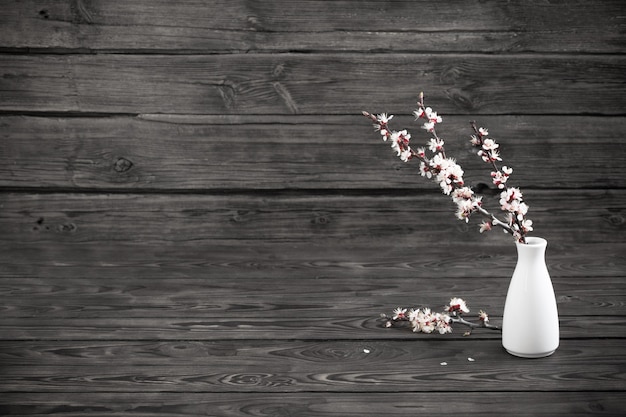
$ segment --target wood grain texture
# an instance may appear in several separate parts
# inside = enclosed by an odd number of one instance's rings
[[[199,343],[165,344],[154,349],[149,345],[127,346],[132,352],[120,352],[126,360],[123,368],[105,365],[119,350],[109,347],[102,351],[88,351],[83,365],[72,365],[77,359],[57,365],[38,360],[29,365],[8,365],[3,367],[3,377],[0,390],[4,392],[50,392],[71,390],[75,392],[158,392],[165,389],[170,392],[228,392],[235,391],[258,392],[323,392],[330,389],[336,392],[352,392],[356,386],[362,392],[440,392],[449,390],[450,384],[462,386],[465,392],[481,392],[485,390],[512,391],[539,391],[547,389],[554,391],[599,391],[622,390],[626,387],[626,371],[622,341],[563,341],[557,353],[549,359],[552,366],[549,371],[531,362],[513,358],[504,351],[498,341],[476,341],[459,350],[459,342],[438,340],[436,348],[432,350],[432,341],[416,340],[403,342],[324,342],[320,343],[282,342],[277,347],[273,343],[243,342],[216,345]],[[60,349],[57,354],[82,355],[82,351]],[[139,355],[138,363],[154,357],[153,363],[136,364],[128,359]],[[173,356],[173,363],[162,360]],[[449,365],[440,365],[443,360]]]
[[[448,417],[451,409],[463,410],[464,415],[480,417],[485,416],[544,416],[548,417],[591,416],[620,416],[624,408],[624,401],[619,392],[505,392],[475,393],[461,392],[457,390],[453,395],[436,393],[338,393],[331,395],[327,393],[166,393],[56,393],[52,395],[44,393],[11,393],[0,396],[0,412],[6,415],[27,415],[31,416],[79,414],[86,417],[107,415],[116,416],[196,416],[200,415],[241,417],[260,416],[344,417],[351,414],[368,417],[393,416],[405,416],[417,413],[435,417]],[[446,407],[442,400],[443,395],[448,405],[453,399],[454,407]],[[515,404],[519,409],[511,410],[511,404]]]
[[[504,3],[496,1],[449,1],[434,7],[428,1],[291,1],[253,2],[241,0],[202,2],[185,0],[174,3],[163,1],[82,1],[54,0],[44,4],[30,0],[12,3],[0,17],[0,37],[5,47],[74,50],[128,50],[180,52],[285,51],[381,51],[420,51],[550,52],[555,50],[567,52],[620,53],[624,48],[622,13],[624,5],[619,1],[581,1],[559,2],[528,1],[523,3]]]
[[[418,163],[403,164],[373,130],[368,120],[359,115],[326,117],[310,116],[191,116],[143,115],[139,117],[86,118],[9,116],[0,117],[3,139],[0,143],[0,186],[11,188],[45,189],[50,188],[73,189],[195,191],[237,189],[384,189],[437,190],[437,185],[417,177]],[[444,120],[439,132],[446,138],[448,152],[464,167],[467,184],[489,183],[490,168],[481,161],[469,143],[470,130],[468,121],[473,119],[490,130],[500,143],[504,163],[515,168],[510,182],[522,188],[626,188],[626,140],[622,134],[626,129],[626,119],[582,116],[446,116],[443,108]],[[392,121],[397,129],[408,128],[413,131],[413,146],[425,145],[427,138],[412,117],[402,116],[411,112],[412,103]]]
[[[119,113],[228,114],[359,114],[362,109],[377,105],[383,112],[407,112],[407,106],[413,106],[420,90],[430,91],[430,104],[439,109],[453,102],[454,114],[583,114],[622,115],[626,100],[622,93],[626,59],[622,56],[560,55],[411,54],[341,53],[305,54],[285,53],[281,54],[175,55],[103,54],[91,55],[0,55],[0,111],[23,112]]]

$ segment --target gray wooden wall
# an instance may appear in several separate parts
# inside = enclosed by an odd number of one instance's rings
[[[499,141],[505,162],[515,170],[510,182],[524,190],[537,236],[548,238],[548,265],[558,290],[584,288],[587,295],[607,277],[624,276],[626,240],[626,7],[623,1],[433,1],[67,0],[0,0],[0,267],[3,340],[71,341],[78,340],[163,340],[228,338],[230,328],[258,323],[257,337],[280,338],[345,335],[350,325],[335,320],[372,316],[401,303],[435,303],[433,289],[462,288],[500,315],[506,284],[515,262],[515,247],[504,233],[478,234],[476,219],[468,224],[454,219],[454,207],[435,185],[419,177],[416,164],[402,164],[361,115],[361,110],[396,113],[395,126],[412,130],[415,144],[427,138],[410,116],[420,90],[445,119],[438,132],[447,139],[448,151],[465,169],[467,182],[489,184],[489,173],[471,150],[469,120],[475,120]],[[366,305],[355,297],[360,291],[376,291],[383,303]],[[29,370],[23,370],[22,391],[56,390],[28,381]],[[598,315],[620,321],[621,310],[609,302]],[[486,190],[485,205],[497,211],[497,192]],[[260,292],[270,301],[255,306],[253,299]],[[284,321],[265,326],[280,312]],[[95,390],[110,391],[104,381]]]
[[[615,245],[624,243],[624,188],[626,184],[625,47],[623,1],[544,2],[454,1],[436,5],[419,1],[76,1],[2,1],[0,20],[0,120],[1,124],[0,169],[3,273],[82,276],[84,265],[102,265],[97,274],[149,266],[202,267],[214,262],[222,274],[249,275],[274,266],[278,260],[310,267],[332,259],[340,270],[371,262],[420,263],[420,258],[409,249],[430,241],[443,245],[501,246],[506,236],[476,234],[476,225],[454,221],[453,208],[434,186],[417,175],[417,166],[398,161],[359,112],[394,112],[398,128],[413,128],[415,144],[427,139],[410,115],[420,90],[445,119],[439,131],[448,141],[448,150],[464,166],[468,181],[489,183],[488,172],[469,149],[469,120],[475,119],[500,142],[505,162],[516,169],[510,183],[524,189],[538,235],[548,238],[553,246],[594,253],[589,262],[612,264]],[[562,268],[585,272],[575,252]],[[434,251],[436,257],[455,263],[459,256]],[[497,200],[488,198],[487,202],[497,211]]]

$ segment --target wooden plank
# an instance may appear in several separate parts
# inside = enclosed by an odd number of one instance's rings
[[[392,113],[406,112],[407,106],[413,106],[419,90],[429,91],[430,104],[443,110],[442,106],[455,109],[447,113],[478,114],[586,114],[621,115],[626,104],[623,75],[626,71],[626,57],[605,55],[376,54],[343,53],[339,54],[286,54],[265,54],[195,55],[132,55],[108,54],[86,55],[0,55],[0,66],[4,75],[0,79],[0,111],[23,112],[129,113],[222,114],[354,114],[373,105]]]
[[[284,243],[309,243],[312,247],[329,245],[382,246],[395,242],[396,246],[458,245],[471,246],[478,243],[492,249],[507,242],[514,251],[513,239],[500,231],[483,234],[478,233],[478,225],[483,219],[476,214],[467,223],[454,217],[455,206],[448,196],[436,192],[425,194],[328,194],[308,192],[303,193],[253,194],[126,194],[2,193],[0,223],[3,231],[0,242],[36,246],[40,244],[89,244],[180,245],[221,243],[226,246],[258,246],[260,241],[268,245]],[[529,205],[528,217],[534,220],[535,231],[531,234],[547,238],[556,252],[560,251],[573,239],[585,245],[608,243],[623,244],[624,210],[626,203],[626,192],[618,190],[531,190],[525,193],[525,200]],[[501,216],[497,195],[484,197],[482,206]],[[445,242],[446,235],[453,241]]]
[[[477,278],[467,276],[461,279],[444,277],[416,278],[377,277],[371,278],[305,278],[289,279],[255,278],[221,279],[217,277],[205,278],[103,278],[96,276],[86,276],[79,278],[64,279],[34,278],[4,278],[2,282],[3,318],[34,318],[44,316],[48,318],[159,318],[263,318],[284,317],[313,318],[335,318],[339,307],[343,317],[369,315],[376,317],[381,313],[391,314],[395,307],[430,307],[434,310],[442,309],[451,297],[459,296],[465,299],[472,312],[467,316],[473,319],[479,310],[486,310],[496,320],[502,313],[509,280],[505,277]],[[599,316],[623,316],[626,303],[626,284],[623,277],[593,278],[558,277],[553,280],[560,315],[581,316],[588,320],[597,320]]]
[[[95,341],[134,340],[138,341],[173,340],[217,341],[222,340],[260,340],[281,341],[298,339],[315,340],[423,340],[438,343],[442,336],[434,335],[414,334],[410,329],[400,328],[386,329],[377,312],[388,309],[389,305],[384,305],[371,314],[367,311],[358,316],[343,317],[339,306],[333,318],[313,318],[294,316],[277,316],[266,318],[253,317],[233,318],[195,317],[183,318],[85,318],[49,318],[45,316],[37,316],[29,318],[2,318],[0,328],[2,340],[72,340]],[[601,341],[607,339],[624,339],[626,332],[626,318],[622,316],[606,316],[597,317],[559,316],[561,339],[597,338]],[[490,340],[499,346],[501,337],[496,331],[482,331],[472,333],[471,339]],[[450,340],[467,339],[459,331],[443,337]],[[496,315],[493,322],[502,322]]]
[[[112,347],[89,351],[59,348],[58,355],[87,354],[85,358],[71,358],[57,365],[37,359],[30,365],[4,364],[0,392],[159,392],[165,390],[169,392],[328,392],[445,392],[454,384],[466,392],[503,391],[624,391],[626,387],[625,353],[622,340],[564,340],[556,353],[540,364],[511,356],[495,341],[478,341],[466,342],[438,340],[435,344],[425,340],[404,341],[374,341],[282,342],[278,344],[240,341],[211,344],[169,344],[158,347],[127,344],[120,348]],[[119,355],[123,357],[121,365],[107,357]],[[172,366],[166,359],[179,357]],[[145,359],[155,359],[148,365]],[[73,365],[77,360],[83,364]]]
[[[214,277],[235,279],[239,277],[256,278],[276,277],[281,279],[323,277],[376,277],[385,276],[427,278],[443,276],[457,277],[476,276],[497,276],[510,277],[516,262],[515,248],[509,243],[499,246],[468,244],[463,245],[449,244],[428,247],[405,244],[396,247],[392,238],[384,246],[380,240],[371,244],[353,245],[314,243],[265,243],[261,241],[235,246],[217,242],[209,244],[202,242],[136,244],[117,243],[109,245],[98,243],[53,244],[49,242],[36,245],[13,242],[0,244],[3,264],[0,273],[2,277],[23,277],[44,276],[50,279],[87,276],[112,277],[129,277],[147,279],[158,277],[191,277],[197,274],[210,278]],[[603,277],[622,276],[626,266],[623,244],[615,243],[582,245],[575,241],[553,245],[548,254],[548,265],[553,277]]]
[[[0,237],[0,259],[4,264],[0,273],[4,276],[30,276],[45,272],[45,276],[80,277],[98,272],[102,276],[119,274],[149,277],[201,273],[216,277],[291,277],[296,267],[299,276],[373,276],[394,274],[399,277],[426,277],[444,273],[450,276],[467,276],[468,267],[472,275],[509,276],[515,263],[516,253],[511,237],[498,231],[484,235],[477,232],[479,218],[469,224],[455,219],[452,213],[442,216],[442,205],[450,204],[445,196],[433,194],[419,196],[317,195],[308,193],[291,195],[186,195],[26,194],[3,194],[0,226],[4,232]],[[549,239],[548,259],[553,276],[622,276],[625,267],[623,228],[625,193],[614,191],[535,191],[528,198],[536,229],[534,234]],[[580,257],[581,253],[594,254],[590,257]]]
[[[446,361],[451,367],[463,365],[460,360],[467,362],[466,355],[482,363],[477,365],[498,366],[500,359],[505,362],[501,366],[514,364],[523,366],[525,361],[509,357],[503,349],[492,349],[493,340],[475,340],[474,336],[454,340],[446,336],[433,335],[420,337],[416,334],[412,340],[362,340],[281,341],[277,344],[270,340],[160,341],[0,341],[0,362],[9,369],[24,369],[30,366],[34,373],[42,367],[41,374],[53,372],[53,368],[77,369],[81,366],[94,369],[108,366],[115,368],[128,365],[137,369],[144,367],[157,369],[167,367],[216,366],[235,369],[250,366],[263,366],[280,369],[287,365],[293,368],[304,368],[318,362],[330,366],[342,360],[356,364],[372,361],[372,370],[377,370],[386,360],[393,367],[409,359],[428,362],[433,361],[432,365],[440,365],[440,361]],[[618,352],[621,339],[609,339],[604,347],[599,340],[567,340],[554,357],[541,361],[546,368],[556,367],[561,363],[574,362],[577,356],[591,356],[574,350],[604,350],[609,356],[605,364],[622,365],[616,369],[624,370]],[[1,390],[17,391],[4,382]],[[473,391],[472,387],[464,387],[461,391]],[[599,357],[591,360],[592,364],[601,361]],[[486,351],[481,354],[476,352],[486,346]],[[442,350],[435,348],[441,343]]]
[[[92,50],[140,50],[222,52],[240,51],[353,50],[428,51],[543,52],[548,51],[573,52],[620,53],[624,50],[624,23],[620,18],[624,8],[620,1],[570,1],[565,8],[561,2],[549,3],[535,0],[522,3],[504,4],[497,1],[461,1],[445,2],[434,9],[428,1],[277,1],[257,3],[240,0],[212,2],[211,7],[201,2],[187,1],[170,2],[149,0],[121,1],[92,0],[88,2],[49,1],[44,5],[30,0],[17,2],[4,9],[0,21],[0,39],[4,48],[46,48]]]
[[[266,414],[305,417],[344,417],[351,414],[367,417],[421,415],[436,417],[447,417],[462,410],[463,415],[481,417],[521,416],[546,417],[560,417],[600,415],[609,416],[620,416],[626,405],[621,392],[502,392],[472,393],[464,392],[458,388],[444,393],[445,401],[438,395],[417,392],[405,393],[292,393],[147,393],[54,393],[11,393],[0,396],[0,411],[3,415],[58,416],[74,413],[87,417],[107,415],[114,416],[159,416],[178,417],[204,415],[227,415],[233,417],[245,417]]]
[[[446,196],[436,192],[418,195],[377,194],[289,193],[265,194],[125,194],[5,193],[1,195],[0,224],[4,232],[0,237],[0,242],[38,245],[52,243],[140,244],[151,245],[155,243],[184,245],[202,243],[241,246],[281,243],[309,243],[312,247],[326,245],[381,246],[395,242],[397,246],[423,246],[436,243],[443,246],[480,244],[491,248],[508,242],[514,250],[513,239],[502,232],[478,234],[478,225],[484,219],[475,214],[468,223],[455,217],[455,204]],[[626,192],[615,190],[531,190],[525,193],[525,200],[529,205],[528,217],[534,220],[534,234],[549,239],[557,251],[575,239],[580,244],[625,243],[621,232],[624,226]],[[483,206],[499,216],[501,212],[497,195],[484,197]],[[459,242],[445,242],[446,235]]]
[[[0,187],[29,188],[137,190],[342,189],[406,188],[436,190],[438,186],[427,180],[416,178],[418,163],[403,164],[373,130],[368,120],[361,116],[164,116],[63,118],[0,116]],[[440,133],[447,139],[448,152],[464,167],[467,184],[490,183],[489,169],[477,156],[469,143],[469,120],[474,116],[500,143],[504,163],[515,168],[510,181],[521,188],[626,188],[626,117],[481,116],[482,115],[448,116],[445,113]],[[393,121],[396,129],[410,128],[413,146],[425,145],[428,136],[411,117],[397,115]],[[408,105],[403,114],[409,114],[413,104]]]
[[[394,240],[398,245],[421,246],[435,242],[442,246],[483,244],[489,248],[512,242],[511,236],[498,233],[479,234],[477,229],[482,217],[473,216],[468,224],[454,216],[455,207],[448,197],[437,192],[419,195],[377,194],[330,194],[307,192],[303,193],[252,194],[122,194],[2,193],[0,220],[4,232],[0,237],[0,242],[25,244],[52,243],[130,243],[150,245],[154,243],[180,244],[217,242],[228,245],[257,246],[260,241],[269,245],[275,243],[305,243],[326,245],[334,243],[358,246],[390,243]],[[534,219],[535,235],[545,236],[555,247],[561,249],[573,239],[585,245],[604,243],[625,243],[620,232],[623,228],[626,193],[616,190],[532,190],[524,194],[530,207],[528,217]],[[500,215],[497,195],[484,197],[483,206]],[[459,242],[444,242],[444,235],[456,238]]]

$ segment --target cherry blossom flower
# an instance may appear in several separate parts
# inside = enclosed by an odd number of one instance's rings
[[[492,230],[492,223],[489,221],[483,221],[480,225],[480,227],[479,232],[481,233]]]
[[[489,318],[487,313],[482,310],[480,310],[479,315],[479,320],[485,323],[487,323],[489,322]]]
[[[422,333],[431,333],[435,328],[436,324],[436,320],[434,316],[429,308],[424,308],[418,312],[416,320],[414,324],[414,332],[417,327]]]
[[[533,223],[532,220],[528,219],[523,221],[522,221],[521,225],[520,223],[521,231],[525,234],[533,230],[532,223]]]
[[[418,109],[414,113],[417,119],[422,118],[426,119],[422,127],[424,129],[429,132],[434,132],[435,125],[442,122],[442,117],[437,114],[438,113],[434,111],[429,107],[425,107],[421,104]],[[423,96],[420,94],[420,100],[423,100]]]
[[[492,151],[498,148],[500,146],[492,139],[487,138],[483,140],[482,147],[485,151]]]
[[[482,157],[483,161],[490,163],[493,162],[502,160],[497,149],[485,150],[487,149],[483,149],[478,151],[478,155]]]
[[[437,313],[436,317],[436,327],[439,333],[442,334],[450,333],[452,332],[452,328],[450,324],[450,316],[446,314]]]
[[[462,200],[458,202],[456,215],[458,219],[464,220],[469,223],[469,217],[476,209],[474,201],[470,199],[466,200]]]
[[[461,186],[464,184],[463,177],[464,172],[458,164],[452,159],[443,157],[440,152],[433,157],[431,165],[438,173],[436,177],[444,194],[449,195],[455,188],[455,186]]]
[[[451,162],[445,158],[442,153],[437,153],[428,161],[429,165],[438,172],[447,169],[447,168]]]
[[[452,312],[457,312],[468,313],[469,311],[464,300],[460,298],[455,297],[450,299],[449,305],[445,306],[445,311]]]
[[[388,133],[387,129],[387,125],[389,121],[393,118],[393,115],[389,116],[385,113],[383,113],[378,115],[377,114],[374,125],[375,130],[380,131],[381,135],[383,135],[385,140]]]
[[[492,171],[491,174],[493,184],[500,189],[504,188],[507,181],[512,172],[512,169],[505,166],[503,166],[501,171]]]
[[[411,309],[408,316],[408,321],[409,321],[414,332],[419,332],[420,330],[420,325],[418,319],[418,317],[420,313],[420,309]]]
[[[429,132],[433,132],[435,127],[435,124],[436,123],[428,121],[430,122],[425,122],[422,127],[424,129]]]
[[[528,213],[528,208],[527,204],[522,201],[522,193],[516,188],[509,188],[500,194],[500,202],[502,210],[506,211],[514,215],[514,219],[520,222],[524,222],[524,216]]]
[[[521,192],[518,188],[510,187],[512,188],[509,188],[501,194],[501,198],[500,203],[504,205],[504,202],[511,202],[517,200],[521,200],[523,196]]]
[[[393,320],[405,319],[407,310],[406,308],[397,307],[399,308],[394,309],[393,314]]]
[[[442,117],[438,116],[437,112],[433,111],[430,107],[425,108],[425,113],[428,120],[434,123],[442,123]]]
[[[439,183],[441,189],[444,195],[449,195],[453,189],[453,186],[451,182],[446,179],[442,179]]]
[[[457,203],[462,200],[471,200],[474,195],[474,191],[469,187],[456,188],[452,194],[452,197],[453,201]]]
[[[394,149],[397,153],[400,157],[405,151],[410,150],[409,143],[411,135],[405,130],[400,131],[393,131],[390,136],[391,144],[392,149]]]
[[[429,149],[433,152],[441,152],[443,149],[444,145],[444,141],[440,139],[431,138],[429,141]]]
[[[377,116],[377,121],[378,125],[385,125],[394,117],[393,115],[389,115],[389,116],[385,113],[383,113]],[[375,127],[377,127],[376,124]]]

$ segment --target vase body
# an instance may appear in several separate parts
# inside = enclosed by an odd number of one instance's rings
[[[502,333],[502,345],[512,355],[529,358],[538,358],[552,355],[559,345],[559,321],[555,294],[545,260],[545,254],[547,243],[545,239],[534,237],[528,237],[525,244],[517,243],[518,260],[508,290],[503,316]]]

